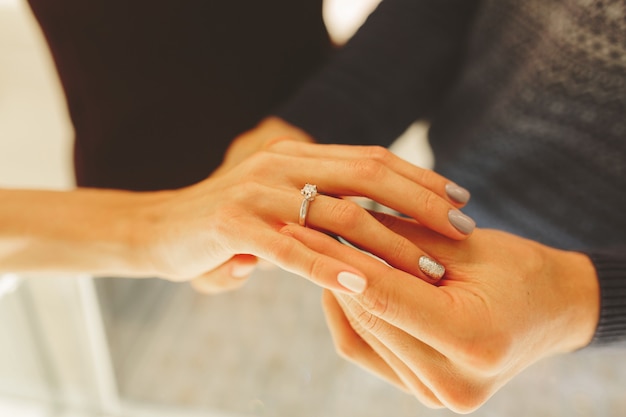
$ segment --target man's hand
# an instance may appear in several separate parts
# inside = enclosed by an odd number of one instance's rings
[[[295,226],[286,226],[290,234],[316,251],[359,266],[367,275],[369,286],[363,294],[347,295],[327,291],[324,296],[324,307],[330,329],[339,353],[415,396],[426,405],[434,408],[446,407],[460,413],[472,412],[508,381],[528,366],[546,356],[576,350],[588,344],[594,333],[599,311],[599,290],[594,268],[584,254],[556,250],[504,232],[477,229],[466,241],[452,241],[425,229],[412,220],[375,214],[384,224],[433,256],[446,266],[447,273],[437,285],[432,285],[405,272],[388,266],[365,254],[355,254],[353,250],[317,232]],[[382,245],[370,252],[393,264],[400,264],[398,257],[404,255]]]

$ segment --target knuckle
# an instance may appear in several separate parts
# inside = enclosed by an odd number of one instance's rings
[[[277,136],[273,137],[265,142],[263,149],[273,153],[279,153],[291,150],[293,141],[290,137],[285,135],[280,135],[282,136]]]
[[[466,347],[465,351],[467,363],[476,370],[486,375],[494,375],[500,372],[508,363],[510,355],[512,343],[511,338],[501,334],[497,335],[483,336],[479,343],[473,342],[470,348]]]
[[[237,194],[237,198],[248,202],[250,198],[254,199],[258,197],[261,192],[261,187],[257,180],[253,179],[247,179],[239,184],[238,186],[232,188],[232,192]]]
[[[376,316],[370,312],[366,310],[361,310],[355,315],[355,319],[359,324],[360,327],[365,331],[371,333],[376,333],[380,328],[382,321]]]
[[[478,408],[487,401],[489,395],[485,389],[463,380],[457,380],[452,384],[447,384],[446,386],[440,394],[442,401],[448,408],[457,413],[462,414],[470,413]]]
[[[278,159],[281,157],[277,153],[273,152],[269,149],[263,149],[256,152],[248,157],[244,162],[248,164],[248,170],[247,174],[252,178],[259,178],[259,176],[267,175],[267,174],[271,169],[276,167],[279,163]]]
[[[283,260],[292,258],[295,250],[295,242],[285,239],[285,235],[281,234],[272,240],[268,242],[267,249],[270,256],[277,260]]]
[[[359,303],[352,299],[350,300],[346,300],[345,311],[347,312],[346,317],[350,326],[359,337],[364,340],[367,335],[372,329],[369,323],[371,319],[371,315],[360,306]],[[354,353],[350,357],[355,358]],[[352,349],[352,345],[348,348]]]
[[[456,343],[458,355],[458,360],[463,363],[463,366],[483,376],[493,376],[498,374],[508,365],[513,347],[513,341],[510,335],[505,332],[499,332],[491,330],[486,329],[477,333],[461,335],[457,337]]]
[[[362,307],[373,315],[382,318],[386,321],[392,323],[394,322],[397,316],[397,303],[391,302],[389,294],[385,291],[381,291],[374,283],[368,287],[364,293],[358,296],[358,300]]]
[[[312,278],[318,282],[322,282],[322,277],[323,277],[326,265],[323,258],[319,256],[314,256],[307,267],[307,271],[308,277]]]
[[[366,158],[373,160],[378,161],[385,164],[389,163],[393,157],[393,154],[387,149],[381,146],[368,146],[366,152]]]
[[[364,210],[359,205],[354,202],[345,200],[336,200],[336,201],[329,214],[330,217],[336,225],[349,229],[358,226],[363,221]]]
[[[420,184],[431,185],[437,184],[438,185],[444,181],[440,175],[429,169],[418,168],[416,172],[416,179]]]
[[[387,168],[382,164],[378,161],[371,159],[359,159],[351,162],[351,167],[354,173],[356,179],[364,181],[375,181],[379,180],[383,177],[385,172]]]
[[[464,378],[456,378],[453,383],[448,382],[441,385],[441,389],[439,392],[439,397],[446,406],[453,411],[460,414],[467,414],[473,412],[486,402],[490,395],[490,391],[485,386],[475,383]]]
[[[221,207],[228,207],[232,205],[243,206],[243,203],[249,204],[250,201],[256,201],[258,197],[262,197],[262,186],[254,177],[250,178],[245,178],[245,177],[240,180],[236,186],[229,187],[223,190],[222,202]]]
[[[332,204],[328,213],[327,212],[328,217],[332,222],[332,228],[337,229],[350,230],[362,223],[365,212],[358,204],[352,201],[335,199]]]
[[[417,264],[413,260],[418,258],[416,248],[412,243],[405,238],[398,235],[393,234],[390,241],[385,245],[389,248],[385,250],[390,254],[388,261],[391,262],[395,259],[394,263],[409,264]]]
[[[422,198],[422,206],[423,204],[422,210],[423,212],[433,214],[442,211],[442,202],[441,198],[432,192],[426,191]]]

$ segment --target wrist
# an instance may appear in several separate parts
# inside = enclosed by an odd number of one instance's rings
[[[588,256],[579,252],[555,250],[554,255],[555,264],[553,269],[554,278],[558,283],[557,290],[562,294],[560,307],[564,320],[561,324],[562,335],[558,348],[558,352],[570,352],[583,348],[589,344],[594,336],[598,321],[600,305],[599,285],[595,268]]]
[[[161,191],[141,193],[137,195],[132,205],[128,207],[129,211],[120,217],[128,222],[127,227],[128,232],[125,237],[125,245],[128,250],[129,266],[135,276],[159,277],[163,278],[171,276],[172,271],[165,267],[163,261],[166,256],[168,236],[167,223],[169,202],[175,197],[176,190]]]

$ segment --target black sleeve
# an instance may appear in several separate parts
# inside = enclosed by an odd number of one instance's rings
[[[626,342],[626,246],[604,250],[592,251],[588,254],[596,269],[600,290],[600,315],[595,334],[590,346],[612,344],[620,342]]]
[[[299,92],[278,109],[277,115],[308,132],[319,141],[325,143],[376,144],[387,145],[404,131],[409,124],[419,118],[425,118],[453,80],[463,59],[467,33],[479,0],[383,0],[351,40],[319,74],[308,81]]]

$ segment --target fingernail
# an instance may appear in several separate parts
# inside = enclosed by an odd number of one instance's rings
[[[434,279],[440,279],[445,273],[445,267],[433,259],[429,257],[424,255],[419,258],[419,266],[420,270],[430,277]]]
[[[366,286],[366,280],[362,277],[352,273],[348,272],[340,272],[337,277],[337,280],[342,286],[355,293],[362,293]]]
[[[256,264],[236,264],[232,267],[231,272],[231,276],[235,278],[239,278],[239,279],[248,277],[255,269],[256,268]]]
[[[452,183],[449,183],[444,187],[448,197],[455,202],[463,204],[468,202],[470,198],[470,192],[466,189],[457,185]]]
[[[458,230],[462,233],[468,235],[474,230],[476,224],[475,224],[474,220],[464,214],[460,211],[455,209],[449,210],[448,216],[450,223]]]

